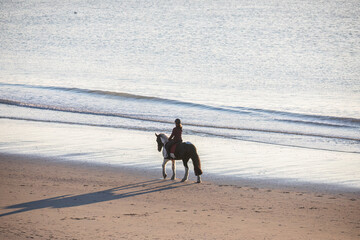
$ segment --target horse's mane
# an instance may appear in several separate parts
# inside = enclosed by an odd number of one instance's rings
[[[160,138],[164,138],[164,139],[168,140],[168,136],[167,138],[166,134],[160,133],[159,136]]]

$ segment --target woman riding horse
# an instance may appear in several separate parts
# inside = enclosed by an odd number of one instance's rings
[[[169,141],[168,137],[164,134],[155,134],[159,153],[162,149],[163,156],[164,158],[162,166],[162,170],[164,179],[167,177],[166,170],[166,165],[168,161],[172,160],[172,165],[173,175],[170,179],[174,180],[176,176],[176,170],[175,172],[176,167],[175,160],[182,160],[185,168],[185,172],[182,182],[187,181],[189,173],[188,161],[191,159],[194,167],[194,171],[197,178],[197,182],[200,183],[202,174],[200,158],[199,158],[196,147],[190,142],[182,143],[178,144],[176,152],[177,152],[175,159],[171,159],[167,156],[170,151],[165,149],[165,147]],[[179,130],[178,125],[181,131],[181,123],[177,118],[178,121],[176,121],[177,125],[174,129],[172,135],[176,135],[176,130]],[[181,137],[181,132],[180,130],[180,135],[177,135]]]
[[[176,119],[175,121],[175,125],[177,125],[173,128],[171,136],[169,137],[169,141],[166,146],[167,156],[169,158],[171,158],[170,153],[171,147],[175,144],[181,143],[182,141],[182,126],[181,121],[180,119]]]

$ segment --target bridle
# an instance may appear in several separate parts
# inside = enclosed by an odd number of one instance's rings
[[[165,139],[162,138],[160,133],[158,136],[156,133],[158,146],[158,151],[160,152],[163,146],[164,148],[165,145]]]

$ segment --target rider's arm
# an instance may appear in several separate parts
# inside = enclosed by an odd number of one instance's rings
[[[170,137],[169,138],[170,141],[174,136],[175,128],[174,128]]]

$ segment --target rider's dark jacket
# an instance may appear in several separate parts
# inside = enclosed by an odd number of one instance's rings
[[[169,140],[174,140],[174,142],[177,142],[182,141],[182,128],[178,127],[177,127],[173,128],[173,130],[171,136],[170,135]]]
[[[168,155],[170,151],[172,145],[179,143],[183,142],[182,141],[182,128],[180,127],[174,127],[171,136],[169,137],[169,141],[166,145],[166,148]]]

